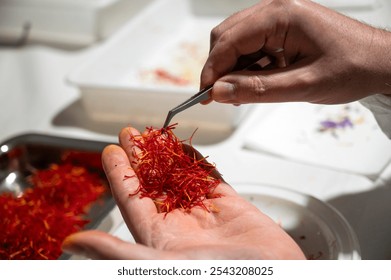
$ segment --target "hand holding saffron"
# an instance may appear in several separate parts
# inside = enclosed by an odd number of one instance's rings
[[[187,211],[180,209],[174,209],[168,213],[160,212],[156,203],[149,197],[140,198],[139,181],[134,171],[137,167],[137,154],[140,150],[135,144],[135,137],[129,137],[140,135],[138,131],[132,128],[124,128],[120,134],[120,146],[111,145],[105,149],[102,156],[104,168],[111,186],[112,192],[123,217],[135,240],[136,244],[126,242],[103,232],[93,231],[80,232],[67,238],[63,245],[64,250],[73,253],[82,254],[95,259],[303,259],[304,256],[297,244],[272,220],[261,212],[254,206],[241,197],[215,172],[211,174],[221,181],[212,192],[216,195],[203,201],[204,207],[196,206]],[[184,149],[191,153],[194,149]]]

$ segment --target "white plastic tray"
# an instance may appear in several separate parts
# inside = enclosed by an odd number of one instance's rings
[[[249,6],[258,1],[252,0],[242,1],[224,0],[160,0],[153,3],[126,26],[121,31],[118,35],[100,49],[92,59],[73,71],[68,78],[70,83],[80,88],[83,104],[88,114],[93,120],[112,122],[123,122],[134,125],[136,123],[148,126],[161,126],[168,111],[198,91],[200,73],[209,49],[209,37],[211,29],[226,17],[234,12]],[[178,122],[181,126],[210,128],[214,130],[229,130],[235,127],[249,106],[233,107],[235,106],[213,103],[207,106],[197,105],[175,117],[173,122]],[[190,81],[183,85],[161,81],[153,75],[157,69],[162,69],[170,75]]]
[[[391,160],[391,143],[379,127],[371,112],[358,102],[354,102],[346,105],[320,105],[301,103],[289,103],[283,104],[264,118],[245,136],[244,145],[247,149],[264,153],[268,153],[296,161],[362,175],[376,179]]]
[[[98,40],[106,38],[113,33],[152,0],[85,0],[81,1],[73,0],[5,0],[0,2],[0,40],[4,42],[10,42],[18,40],[22,34],[24,25],[30,23],[30,29],[27,37],[29,42],[35,42],[69,46],[75,46],[79,47],[88,45]]]

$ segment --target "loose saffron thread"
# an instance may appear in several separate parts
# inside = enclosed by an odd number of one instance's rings
[[[205,158],[198,159],[195,150],[191,145],[191,141],[194,134],[189,138],[190,148],[185,150],[185,141],[179,140],[173,132],[177,124],[176,124],[157,130],[150,127],[141,135],[131,135],[130,139],[138,149],[136,153],[133,149],[136,166],[134,170],[139,180],[140,184],[136,192],[129,195],[133,196],[140,193],[140,198],[147,197],[152,199],[155,203],[159,212],[168,213],[176,209],[182,209],[186,212],[191,212],[192,208],[199,206],[209,212],[210,210],[204,203],[206,199],[209,199],[221,197],[221,195],[214,192],[221,180],[211,175],[216,169],[214,165],[207,162]]]
[[[83,154],[79,156],[73,155],[67,155],[67,159],[59,164],[53,164],[47,169],[35,171],[29,179],[32,187],[26,190],[21,197],[16,197],[10,193],[4,193],[0,195],[0,259],[26,259],[33,260],[58,259],[62,253],[61,245],[65,237],[82,229],[89,221],[86,217],[88,207],[102,195],[108,189],[97,173],[90,171],[85,167],[71,163],[70,159],[84,161],[89,161],[90,165],[97,163],[100,157],[96,160]]]

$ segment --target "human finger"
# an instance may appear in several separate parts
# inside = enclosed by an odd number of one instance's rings
[[[201,74],[201,87],[213,84],[219,78],[225,75],[233,70],[239,58],[257,52],[262,49],[266,48],[265,50],[274,56],[276,51],[284,47],[287,30],[289,23],[287,12],[274,4],[275,8],[266,10],[262,9],[258,9],[255,15],[251,15],[248,19],[239,22],[223,32],[219,33],[214,43],[213,47],[203,68]]]
[[[303,62],[297,63],[293,66],[282,69],[276,69],[265,71],[243,71],[226,75],[217,81],[214,86],[211,93],[213,100],[222,103],[236,104],[259,103],[278,102],[301,101],[306,101],[311,102],[311,98],[316,98],[308,95],[309,85],[315,85],[316,77],[316,72],[311,65],[307,65]]]
[[[134,235],[135,239],[138,241],[143,229],[139,227],[148,225],[144,222],[150,220],[151,216],[157,213],[157,210],[155,205],[151,199],[147,198],[140,199],[139,195],[135,195],[139,187],[139,182],[125,152],[121,147],[114,145],[110,145],[105,148],[102,153],[102,163],[114,197],[125,221]]]
[[[167,258],[167,254],[159,250],[148,247],[144,245],[131,243],[122,240],[104,232],[93,230],[89,231],[84,231],[73,234],[67,237],[62,244],[62,249],[64,252],[93,259],[116,260],[137,260],[158,259]]]
[[[237,12],[223,20],[223,21],[212,29],[210,35],[210,51],[212,50],[215,44],[219,39],[222,34],[231,28],[238,23],[245,19],[249,16],[254,13],[254,6],[253,6]]]
[[[218,40],[222,34],[237,24],[245,20],[252,15],[256,14],[258,10],[259,10],[270,4],[273,0],[263,0],[263,1],[235,13],[225,19],[219,24],[211,30],[210,39],[210,51],[212,50],[215,44]]]
[[[121,130],[119,134],[119,142],[121,147],[122,147],[130,161],[130,163],[134,169],[137,165],[137,162],[135,158],[135,155],[139,153],[140,149],[135,145],[134,140],[135,139],[142,141],[143,141],[141,133],[136,129],[132,127],[126,127]]]

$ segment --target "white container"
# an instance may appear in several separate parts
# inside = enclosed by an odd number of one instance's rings
[[[29,42],[36,42],[79,47],[88,45],[96,41],[106,38],[117,30],[135,14],[153,0],[85,0],[81,1],[75,0],[4,0],[0,2],[0,41],[7,42],[17,41],[22,35],[24,27],[28,23],[30,27],[27,38]]]
[[[297,243],[301,248],[308,259],[331,260],[356,260],[361,259],[361,251],[359,242],[356,234],[346,219],[333,207],[327,203],[306,194],[283,188],[254,184],[233,184],[234,188],[238,191],[238,193],[279,224]]]
[[[223,0],[206,1],[202,0],[160,0],[154,2],[130,22],[108,42],[101,47],[89,61],[71,73],[67,78],[70,83],[80,88],[83,104],[89,116],[96,121],[113,122],[123,122],[127,124],[146,126],[162,126],[168,111],[197,92],[199,85],[199,76],[209,50],[209,38],[211,29],[232,13],[258,2],[254,0],[243,1]],[[249,106],[241,106],[237,107],[230,105],[213,103],[206,106],[196,105],[174,117],[173,123],[178,122],[181,126],[194,127],[208,127],[212,130],[232,130],[244,115]],[[161,69],[170,75],[186,81],[183,85],[164,81],[156,75],[156,69]]]

